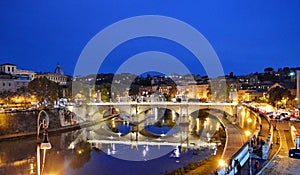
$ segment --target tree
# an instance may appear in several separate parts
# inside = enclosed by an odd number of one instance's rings
[[[1,100],[3,104],[9,105],[12,101],[11,100],[11,99],[14,95],[14,93],[10,91],[5,91],[1,93],[0,94],[0,98],[2,98],[2,100]]]
[[[88,85],[78,81],[73,81],[71,86],[70,84],[69,87],[70,88],[72,88],[68,90],[72,92],[72,97],[75,98],[85,99],[89,99],[89,95],[90,89]]]
[[[46,100],[51,103],[52,103],[58,99],[60,97],[62,97],[62,89],[60,85],[59,84],[49,80],[46,78],[37,78],[35,79],[29,83],[28,88],[30,93],[35,95],[38,101],[41,101],[39,102]]]
[[[101,100],[104,101],[109,102],[111,97],[111,84],[109,83],[103,83],[105,84],[101,84],[100,86],[97,86],[96,90],[100,90],[101,94]]]
[[[169,94],[170,98],[174,98],[176,96],[177,92],[177,87],[174,85],[170,87],[172,88],[169,89]]]
[[[274,72],[274,69],[272,67],[268,67],[264,69],[264,72],[269,73]]]
[[[269,103],[270,103],[274,106],[276,106],[277,102],[278,102],[285,98],[286,99],[292,99],[292,97],[291,93],[288,89],[279,87],[280,86],[277,86],[269,90],[268,95],[268,99]]]
[[[132,83],[129,91],[129,95],[132,96],[137,96],[139,92],[139,88],[140,86],[136,84],[133,83],[133,85]]]

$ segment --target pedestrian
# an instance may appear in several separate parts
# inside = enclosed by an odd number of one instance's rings
[[[230,158],[228,162],[228,167],[230,171],[232,168],[232,158]]]
[[[262,124],[260,124],[260,130],[262,130]]]
[[[258,172],[260,165],[259,161],[257,160],[256,159],[255,166],[255,171]]]
[[[265,142],[262,138],[261,140],[261,145],[264,145],[265,143]]]
[[[251,139],[251,143],[250,147],[254,147],[254,142],[255,144],[254,138]]]
[[[237,168],[238,173],[236,174],[240,175],[242,173],[240,171],[242,167],[239,161],[240,160],[236,160]]]

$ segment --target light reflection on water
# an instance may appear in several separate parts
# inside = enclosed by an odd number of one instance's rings
[[[206,148],[201,148],[197,150],[187,149],[180,146],[180,142],[177,146],[157,145],[137,145],[134,149],[131,145],[117,144],[91,144],[86,142],[87,129],[76,130],[63,133],[50,133],[49,138],[53,148],[46,153],[46,162],[44,170],[44,174],[63,174],[78,175],[85,174],[90,175],[94,174],[113,175],[124,174],[122,175],[147,174],[164,174],[178,168],[183,167],[192,162],[200,161],[214,154],[215,150]],[[18,140],[1,142],[0,147],[0,174],[29,174],[36,169],[36,142],[35,138],[28,138]],[[159,134],[167,133],[172,136],[181,130],[172,128],[174,124],[174,117],[169,117],[159,119],[159,125],[145,125],[145,130],[152,133]],[[205,128],[214,130],[219,127],[219,123],[214,123],[206,119],[194,119],[193,126],[188,126],[183,130],[188,133],[195,132],[199,135],[203,133]],[[114,154],[122,155],[130,153],[135,152],[139,156],[138,160],[145,160],[143,161],[129,161],[116,158]],[[126,123],[118,123],[116,127],[118,131],[124,134],[130,134],[130,126]],[[172,119],[172,123],[168,121],[168,118]],[[69,149],[74,142],[73,149]],[[165,151],[168,154],[160,154]],[[153,156],[158,158],[152,159]],[[162,119],[164,124],[161,123]]]
[[[168,126],[156,127],[158,126],[153,125],[149,125],[145,127],[145,131],[146,130],[153,133],[158,134],[171,134],[170,132],[172,128]]]
[[[177,168],[182,167],[188,163],[203,160],[203,159],[212,155],[214,150],[207,149],[183,152],[182,149],[180,157],[171,156],[175,153],[173,151],[159,158],[147,161],[147,155],[140,154],[145,157],[145,161],[128,161],[119,159],[104,153],[97,149],[93,149],[89,143],[83,142],[77,143],[74,149],[71,150],[67,149],[69,145],[80,133],[80,131],[73,131],[65,133],[50,135],[50,140],[53,148],[46,154],[45,174],[68,174],[72,175],[91,174],[105,174],[109,175],[128,174],[134,175],[135,174],[143,174],[147,171],[147,174],[163,174]],[[31,138],[19,140],[2,142],[0,146],[1,163],[0,174],[30,174],[30,167],[32,163],[36,166],[35,160],[36,152],[35,139]],[[155,154],[155,151],[162,149],[176,149],[176,147],[162,146],[149,146],[147,147],[140,145],[138,150],[148,150],[146,154]],[[126,151],[131,150],[131,146],[115,145],[116,153],[126,153]],[[106,144],[101,145],[110,149],[111,145]],[[178,159],[181,163],[175,163]]]

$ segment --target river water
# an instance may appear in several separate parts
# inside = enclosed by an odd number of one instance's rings
[[[107,132],[103,133],[93,127],[60,133],[49,133],[49,139],[53,148],[46,151],[45,162],[42,166],[43,174],[47,174],[52,175],[56,174],[73,175],[80,175],[84,174],[89,175],[97,174],[106,175],[117,175],[164,174],[185,166],[190,163],[204,160],[206,158],[210,157],[216,153],[216,147],[211,147],[202,145],[197,147],[184,146],[187,140],[195,142],[197,146],[196,140],[202,140],[203,142],[220,144],[225,139],[224,130],[218,121],[212,116],[201,112],[193,114],[190,123],[186,126],[182,127],[178,127],[172,116],[175,112],[169,111],[154,122],[145,124],[143,132],[140,132],[138,139],[136,141],[135,133],[131,132],[130,126],[125,122],[117,121],[115,126],[118,130],[112,130],[112,120],[98,125],[107,130]],[[36,174],[36,138],[30,137],[26,138],[0,142],[0,174],[10,175],[11,174]],[[150,133],[157,135],[167,134],[170,142],[178,140],[177,144],[168,145],[160,144],[155,145],[157,140],[162,138],[153,137],[148,139]],[[182,131],[190,138],[181,140],[175,136],[182,135]],[[18,114],[9,114],[5,121],[8,121]],[[87,140],[91,139],[101,141],[101,143],[92,143]],[[118,138],[115,134],[119,133],[128,134]],[[1,127],[7,127],[3,121]],[[32,114],[27,114],[27,116],[36,115],[36,113]],[[126,144],[130,137],[130,144]],[[160,141],[157,143],[163,143],[168,141]],[[96,132],[98,137],[93,137]],[[147,132],[147,136],[142,134]],[[121,140],[125,142],[117,142]],[[34,129],[35,123],[32,127]]]

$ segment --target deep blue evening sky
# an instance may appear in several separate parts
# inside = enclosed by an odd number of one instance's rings
[[[77,60],[83,48],[92,37],[107,26],[125,18],[142,15],[163,15],[179,19],[191,25],[204,35],[214,48],[220,59],[226,74],[232,71],[236,74],[247,74],[253,72],[262,72],[264,68],[270,66],[275,68],[282,67],[300,67],[300,0],[276,0],[226,1],[222,0],[202,1],[153,0],[149,1],[143,0],[129,0],[117,1],[111,0],[103,1],[67,0],[37,1],[0,0],[0,64],[8,62],[16,64],[19,68],[37,71],[53,71],[58,61],[60,63],[65,73],[72,75]],[[134,54],[149,50],[158,50],[173,54],[179,58],[195,73],[205,74],[201,66],[195,62],[193,55],[172,42],[153,38],[145,38],[130,41],[121,45],[109,55],[101,71],[106,72],[114,72],[123,61]]]

